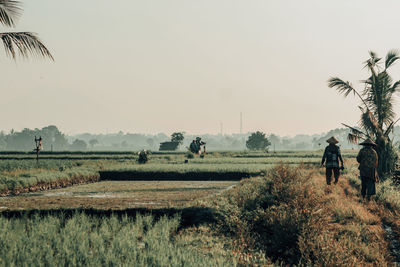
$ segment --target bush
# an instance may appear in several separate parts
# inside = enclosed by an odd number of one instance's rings
[[[270,145],[271,144],[267,138],[265,133],[258,131],[256,132],[251,134],[246,142],[246,147],[251,150],[267,150]]]
[[[289,264],[295,264],[299,262],[301,255],[298,243],[299,236],[303,228],[312,220],[319,219],[319,216],[311,218],[310,213],[314,210],[318,208],[317,197],[314,193],[310,182],[310,174],[307,175],[304,171],[299,168],[293,168],[281,165],[269,171],[267,176],[253,179],[249,179],[243,180],[222,206],[221,213],[221,230],[229,234],[236,236],[237,240],[242,240],[241,249],[263,250],[267,256],[271,258],[275,261],[283,261]]]

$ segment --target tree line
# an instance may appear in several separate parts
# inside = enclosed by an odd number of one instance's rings
[[[73,135],[67,135],[63,133],[54,124],[40,129],[30,129],[26,128],[20,131],[0,132],[0,150],[5,151],[32,151],[35,145],[34,138],[41,136],[43,140],[43,151],[86,151],[90,150],[99,151],[136,151],[144,149],[154,151],[158,151],[162,142],[179,141],[178,150],[183,151],[187,150],[191,142],[198,136],[207,143],[207,150],[235,150],[240,151],[248,149],[269,149],[270,151],[291,150],[322,150],[326,144],[326,140],[331,136],[335,136],[340,142],[342,149],[358,149],[357,145],[351,144],[346,140],[350,130],[345,128],[335,129],[325,133],[310,135],[297,135],[292,137],[273,134],[256,131],[244,134],[232,134],[228,135],[214,134],[206,134],[196,135],[179,132],[168,135],[164,133],[153,134],[125,133],[121,131],[116,133],[102,134],[94,134],[88,133]],[[400,140],[400,128],[395,126],[392,140]],[[249,136],[255,137],[255,139],[251,138],[249,143]]]

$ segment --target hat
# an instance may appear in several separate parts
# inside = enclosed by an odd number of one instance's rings
[[[374,142],[369,138],[367,139],[361,143],[358,144],[360,145],[367,145],[376,146],[378,145]]]
[[[336,144],[340,142],[336,139],[336,138],[332,136],[333,137],[331,137],[327,140],[325,141],[328,142],[330,144]]]

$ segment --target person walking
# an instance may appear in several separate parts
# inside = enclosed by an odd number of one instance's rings
[[[340,142],[333,136],[326,140],[329,144],[325,149],[322,159],[321,163],[321,167],[323,167],[326,160],[325,168],[326,166],[326,181],[327,185],[331,185],[332,175],[333,174],[335,179],[333,184],[337,184],[340,174],[340,169],[344,169],[344,166],[343,159],[341,155],[340,149],[336,144]],[[339,169],[339,159],[341,163],[341,167]]]
[[[377,145],[369,138],[364,141],[364,142],[360,143],[363,147],[359,152],[356,159],[359,164],[360,175],[361,179],[361,194],[363,199],[367,198],[367,200],[370,200],[371,196],[376,194],[375,184],[378,179],[377,171],[378,161],[378,155],[375,149]]]

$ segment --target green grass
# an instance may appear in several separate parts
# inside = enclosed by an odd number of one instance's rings
[[[228,163],[226,164],[210,164],[212,163],[204,164],[162,164],[158,163],[152,164],[134,165],[130,165],[124,164],[119,166],[107,168],[104,170],[111,171],[129,171],[152,172],[177,172],[181,173],[192,172],[217,172],[238,171],[254,173],[258,173],[263,170],[267,168],[266,164],[255,164],[251,162],[239,164]]]
[[[57,187],[63,184],[67,185],[79,182],[84,182],[98,180],[99,178],[99,172],[90,168],[82,167],[77,167],[75,168],[60,171],[46,170],[40,169],[22,172],[17,172],[5,174],[0,174],[0,195],[10,193],[17,193],[24,190],[30,187],[38,186],[42,184],[46,188],[53,183],[57,183],[53,186]],[[29,190],[35,190],[33,188]]]
[[[135,220],[126,216],[121,218],[113,216],[107,218],[95,217],[77,213],[70,218],[66,218],[62,216],[49,216],[29,218],[15,218],[9,219],[0,217],[0,266],[7,266],[236,266],[235,259],[216,255],[206,255],[179,242],[174,240],[179,224],[179,217],[172,218],[162,217],[156,222],[152,216],[137,216]]]
[[[178,179],[208,179],[204,176],[214,175],[216,180],[229,180],[229,174],[236,180],[242,178],[261,174],[276,164],[282,163],[296,165],[303,163],[314,165],[319,164],[322,151],[304,152],[280,152],[276,153],[256,152],[225,152],[209,152],[203,160],[197,156],[185,164],[186,154],[182,152],[154,152],[149,156],[150,160],[148,164],[139,165],[136,160],[138,155],[134,152],[62,152],[44,153],[40,156],[47,159],[40,159],[38,164],[33,158],[32,153],[5,152],[0,154],[0,195],[20,192],[22,188],[35,190],[34,186],[43,183],[53,183],[52,187],[58,187],[66,181],[72,181],[77,179],[82,182],[86,180],[93,180],[94,176],[99,176],[99,171],[114,172],[116,180],[122,172],[133,172],[137,177],[144,173],[148,180],[153,174],[155,179],[174,179],[174,173],[187,176]],[[348,157],[353,155],[354,151],[344,151],[343,156]],[[17,159],[4,159],[7,157],[14,157]],[[224,173],[228,175],[224,178],[222,177]],[[60,184],[56,185],[58,180]]]

